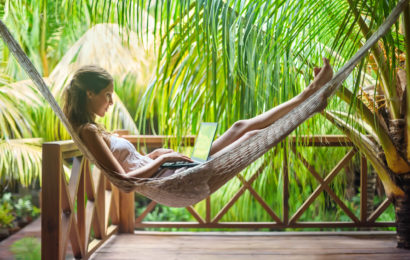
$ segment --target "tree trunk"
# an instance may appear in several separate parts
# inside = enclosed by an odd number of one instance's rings
[[[365,216],[369,216],[373,213],[374,207],[374,199],[376,190],[377,180],[377,175],[374,170],[373,168],[368,172],[367,187],[367,215]]]
[[[397,248],[403,248],[410,249],[410,174],[406,174],[399,177],[398,184],[402,188],[406,195],[404,198],[395,198],[394,202],[396,215],[397,242]]]

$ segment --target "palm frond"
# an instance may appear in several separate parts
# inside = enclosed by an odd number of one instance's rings
[[[31,137],[36,132],[32,130],[33,122],[30,117],[26,113],[28,108],[38,106],[41,102],[41,101],[35,91],[28,85],[23,83],[21,84],[13,84],[0,86],[0,127],[1,131],[0,138],[6,139],[13,138]]]
[[[34,183],[32,182],[42,177],[41,176],[41,139],[37,138],[33,139],[16,139],[0,140],[0,156],[3,160],[0,160],[0,177],[3,187],[7,185],[13,185],[17,182],[26,187]]]
[[[385,189],[386,194],[390,197],[400,196],[404,196],[404,192],[393,182],[390,176],[391,174],[389,169],[386,165],[382,163],[377,153],[378,149],[378,145],[367,137],[359,132],[353,127],[348,124],[332,113],[327,111],[325,115],[327,119],[331,121],[343,131],[350,139],[355,145],[366,157],[371,163],[383,184]]]

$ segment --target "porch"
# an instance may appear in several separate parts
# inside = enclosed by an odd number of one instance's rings
[[[219,228],[240,230],[283,230],[287,228],[354,229],[368,230],[375,227],[394,227],[396,223],[389,221],[380,221],[379,218],[392,203],[387,197],[370,212],[367,207],[367,192],[360,192],[360,212],[354,212],[344,199],[336,195],[330,184],[356,155],[360,163],[360,191],[367,191],[367,161],[345,136],[315,136],[313,137],[289,138],[289,149],[285,154],[292,153],[317,181],[318,185],[308,197],[295,210],[291,210],[288,202],[290,197],[289,186],[294,169],[290,169],[286,162],[281,170],[281,183],[282,199],[274,202],[282,205],[279,211],[266,202],[267,194],[259,194],[252,185],[260,176],[269,163],[266,161],[260,164],[250,176],[236,175],[241,185],[234,196],[216,212],[211,212],[211,201],[210,196],[203,201],[205,212],[200,213],[194,206],[184,208],[194,221],[185,222],[165,221],[146,221],[147,215],[156,208],[157,203],[152,201],[139,210],[139,215],[135,215],[134,193],[123,193],[110,183],[96,167],[92,168],[87,160],[83,159],[80,153],[72,141],[55,142],[43,144],[42,234],[42,259],[62,259],[71,255],[84,259],[139,259],[172,259],[219,259],[223,258],[230,259],[271,259],[275,257],[295,259],[302,258],[355,257],[384,259],[388,256],[396,259],[405,259],[410,257],[410,251],[396,248],[395,232],[291,232],[238,232],[208,232],[182,233],[133,231],[136,229],[155,228],[192,228],[197,230]],[[320,149],[324,147],[346,147],[347,152],[327,174],[319,173],[294,146],[296,141],[302,142],[303,146]],[[268,222],[225,222],[224,217],[245,192],[249,193],[270,218]],[[311,216],[311,221],[301,221],[301,217],[324,191],[349,220],[341,221],[318,220]],[[142,144],[147,150],[164,145],[170,138],[159,136],[138,136],[122,135],[138,148]],[[179,141],[181,145],[193,145],[194,137],[187,137]],[[69,178],[63,171],[68,161],[72,164]]]

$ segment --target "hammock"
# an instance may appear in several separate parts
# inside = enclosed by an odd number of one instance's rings
[[[337,73],[329,82],[292,111],[247,140],[241,143],[235,143],[214,154],[210,160],[198,166],[184,170],[164,178],[138,178],[126,179],[117,173],[107,168],[95,159],[81,140],[67,119],[40,75],[2,21],[0,19],[0,33],[4,41],[19,63],[30,77],[65,126],[80,150],[89,160],[102,170],[108,179],[122,190],[128,192],[135,191],[157,202],[168,206],[181,207],[192,205],[204,199],[265,153],[291,133],[294,129],[310,117],[324,108],[327,103],[327,98],[334,94],[337,89],[349,75],[357,64],[366,54],[369,50],[390,28],[398,18],[400,14],[407,6],[408,0],[401,0],[386,20],[360,49]]]

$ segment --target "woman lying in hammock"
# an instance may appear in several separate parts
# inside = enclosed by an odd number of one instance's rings
[[[95,123],[96,116],[103,117],[113,102],[113,79],[108,72],[98,66],[84,66],[77,71],[65,92],[64,103],[64,112],[84,143],[97,160],[109,169],[122,174],[124,178],[131,177],[143,178],[156,177],[172,174],[175,170],[169,169],[163,169],[159,166],[166,162],[181,161],[192,161],[189,157],[169,149],[158,149],[145,156],[140,155],[131,143],[124,139],[106,132],[102,127]],[[214,154],[234,142],[242,142],[262,129],[270,125],[297,106],[330,80],[333,76],[333,72],[328,60],[324,58],[324,66],[320,68],[314,68],[315,77],[313,82],[299,95],[284,103],[262,114],[250,119],[237,121],[224,134],[214,141],[211,148],[210,155]]]

